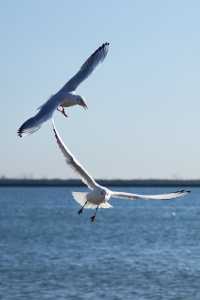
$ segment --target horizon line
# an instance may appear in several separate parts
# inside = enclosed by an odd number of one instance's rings
[[[127,186],[132,187],[130,186],[145,187],[152,187],[183,186],[200,186],[200,179],[176,179],[148,178],[146,179],[95,179],[99,184],[107,186]],[[44,186],[50,187],[50,186],[54,187],[74,186],[81,187],[86,185],[79,179],[75,179],[71,178],[67,179],[59,178],[54,178],[50,179],[46,178],[12,178],[0,177],[0,187],[12,186],[17,187],[23,187],[21,186],[30,187],[46,187]]]

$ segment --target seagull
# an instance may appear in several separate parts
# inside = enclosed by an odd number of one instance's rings
[[[91,190],[88,192],[72,192],[74,198],[81,206],[77,214],[81,214],[85,208],[90,208],[95,209],[95,213],[91,217],[91,222],[95,222],[96,215],[99,208],[110,208],[112,207],[109,203],[110,198],[118,198],[132,200],[141,200],[139,199],[148,200],[168,200],[178,198],[187,195],[190,191],[181,190],[165,194],[149,195],[145,195],[114,191],[111,190],[97,183],[92,177],[83,167],[76,159],[64,143],[59,135],[59,134],[55,127],[53,119],[52,118],[53,129],[56,140],[59,147],[65,158],[67,164],[70,165],[73,170],[79,175],[83,182]]]
[[[104,62],[103,61],[107,55],[109,48],[109,43],[107,42],[101,45],[84,63],[76,74],[55,94],[48,99],[43,105],[38,108],[38,113],[34,116],[30,118],[21,125],[17,132],[19,137],[29,134],[33,133],[39,129],[43,123],[52,118],[53,114],[56,109],[62,113],[66,118],[67,116],[64,107],[68,107],[76,105],[80,105],[85,109],[87,109],[87,105],[83,97],[79,95],[74,93],[77,87],[90,75],[100,62]]]

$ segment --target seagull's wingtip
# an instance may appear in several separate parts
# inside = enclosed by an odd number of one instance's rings
[[[104,44],[103,42],[102,48],[106,49],[107,48],[108,49],[110,45],[110,42],[105,42]]]
[[[21,130],[21,126],[17,131],[17,135],[21,138],[23,137],[23,131]]]
[[[188,194],[192,192],[189,190],[180,190],[179,193],[187,195],[185,194]]]
[[[52,119],[52,126],[54,134],[56,139],[58,139],[58,135],[55,127],[54,121]]]

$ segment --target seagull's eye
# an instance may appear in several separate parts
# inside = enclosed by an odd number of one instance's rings
[[[103,197],[104,193],[102,190],[100,193]]]

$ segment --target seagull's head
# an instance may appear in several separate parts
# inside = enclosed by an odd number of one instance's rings
[[[106,196],[106,192],[104,190],[100,190],[99,192],[102,197],[105,197]]]
[[[87,105],[84,99],[82,99],[84,98],[78,95],[77,96],[77,104],[83,107],[85,110],[88,109]]]
[[[99,196],[101,199],[105,199],[107,195],[107,193],[106,189],[102,188],[101,188],[98,190]]]

